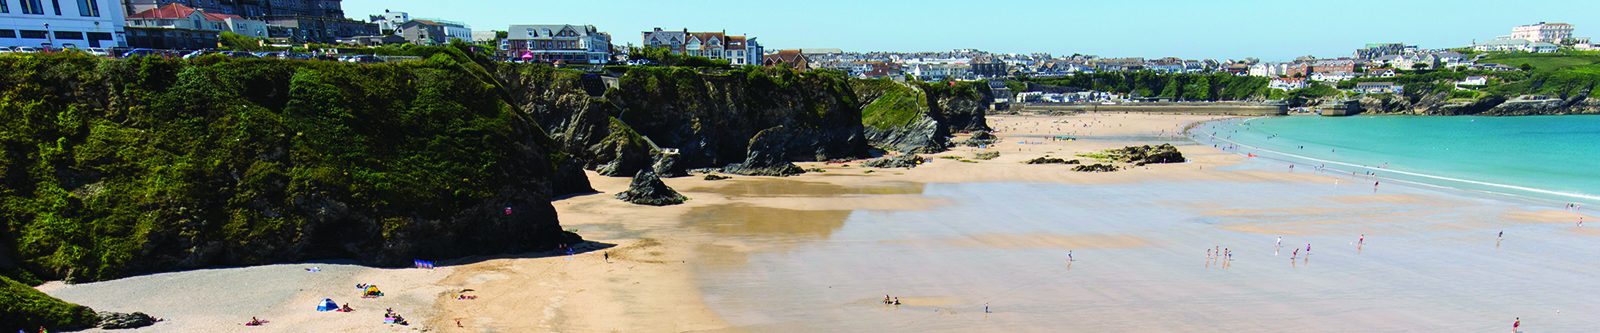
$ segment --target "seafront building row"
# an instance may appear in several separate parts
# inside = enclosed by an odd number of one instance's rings
[[[63,48],[137,48],[187,50],[218,48],[223,32],[259,39],[277,46],[329,44],[372,46],[393,44],[442,45],[458,39],[492,46],[504,60],[573,64],[597,64],[627,62],[632,47],[663,48],[672,53],[723,60],[732,65],[776,65],[837,70],[855,77],[936,80],[978,80],[1022,75],[1044,77],[1101,72],[1146,71],[1160,73],[1223,73],[1277,78],[1273,87],[1300,87],[1315,82],[1337,82],[1359,77],[1389,77],[1404,69],[1468,67],[1493,70],[1509,70],[1491,65],[1477,65],[1472,58],[1455,51],[1422,49],[1401,43],[1374,43],[1355,50],[1349,57],[1329,58],[1304,57],[1286,62],[1265,62],[1255,59],[1106,58],[1089,55],[1055,56],[1046,53],[1004,54],[965,49],[942,52],[850,52],[829,48],[769,49],[754,36],[717,31],[656,28],[641,32],[638,41],[620,41],[597,26],[584,24],[518,24],[499,30],[474,30],[465,23],[446,19],[414,17],[408,12],[386,10],[362,20],[347,18],[339,0],[0,0],[0,47]],[[1565,48],[1584,50],[1594,49],[1587,38],[1575,36],[1572,24],[1542,22],[1513,27],[1509,35],[1473,42],[1467,47],[1477,51],[1550,53]]]

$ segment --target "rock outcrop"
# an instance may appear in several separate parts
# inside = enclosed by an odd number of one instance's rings
[[[932,112],[937,115],[937,119],[949,129],[951,133],[990,130],[985,118],[993,100],[987,82],[976,81],[974,82],[938,82],[924,83],[922,86],[927,95]]]
[[[705,74],[688,68],[632,67],[619,79],[619,89],[608,92],[608,98],[621,108],[619,117],[636,131],[660,147],[677,149],[681,163],[685,169],[716,167],[745,162],[757,151],[790,161],[816,161],[867,156],[867,142],[862,129],[860,109],[845,77],[829,72],[799,72],[786,69],[749,67],[731,70],[725,74]],[[782,134],[788,140],[768,145],[784,144],[782,151],[750,147],[759,140],[758,135]],[[784,133],[767,133],[771,128],[782,128]]]
[[[156,322],[154,318],[142,312],[127,313],[105,312],[98,312],[100,319],[99,328],[111,330],[116,329],[131,329],[144,327],[153,325]]]
[[[743,162],[731,164],[723,168],[723,172],[741,175],[754,176],[789,176],[803,174],[805,171],[791,162],[788,156],[788,150],[794,138],[794,133],[780,126],[761,131],[749,141],[747,157]]]
[[[1120,170],[1116,165],[1097,163],[1095,164],[1079,165],[1074,167],[1073,170],[1077,172],[1114,172]]]
[[[1157,146],[1133,146],[1117,149],[1108,150],[1107,153],[1111,159],[1120,162],[1133,164],[1137,166],[1142,166],[1148,164],[1181,163],[1186,161],[1176,147],[1169,144],[1162,144]]]
[[[873,159],[863,162],[862,166],[874,168],[913,168],[920,165],[925,161],[922,157],[915,154],[903,154],[896,156],[890,156]]]
[[[948,147],[949,128],[938,121],[940,115],[934,113],[924,92],[918,86],[900,83],[885,79],[852,80],[852,87],[861,105],[865,134],[870,144],[885,149],[909,154],[924,153],[935,153],[943,151]]]
[[[687,198],[669,187],[651,170],[639,170],[632,181],[628,190],[616,195],[617,199],[636,204],[658,206],[674,205],[683,203]]]
[[[668,178],[683,177],[688,176],[688,173],[682,165],[676,153],[671,153],[663,152],[657,154],[651,169],[659,176]]]
[[[959,143],[964,146],[973,147],[986,146],[995,144],[1000,139],[985,130],[973,131],[973,134],[967,139]]]
[[[1025,161],[1024,164],[1030,164],[1034,165],[1045,164],[1058,164],[1074,165],[1082,163],[1078,160],[1067,160],[1059,158],[1045,157],[1037,158]]]

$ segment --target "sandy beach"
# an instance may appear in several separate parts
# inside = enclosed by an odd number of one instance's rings
[[[986,148],[962,147],[930,156],[929,163],[913,169],[869,169],[851,164],[799,163],[804,168],[825,170],[787,178],[743,177],[711,182],[697,176],[664,180],[691,200],[669,207],[636,206],[611,198],[627,187],[629,179],[589,176],[599,193],[555,201],[563,227],[591,241],[579,255],[539,253],[446,261],[437,269],[381,269],[331,263],[311,263],[167,273],[79,285],[47,284],[46,293],[101,310],[145,312],[168,320],[144,331],[170,332],[431,331],[455,332],[1038,331],[1274,332],[1279,331],[1483,331],[1504,329],[1518,316],[1530,331],[1571,331],[1593,328],[1600,311],[1600,287],[1586,281],[1600,272],[1589,254],[1600,248],[1600,226],[1575,226],[1580,214],[1542,203],[1505,201],[1429,188],[1389,186],[1377,191],[1359,181],[1220,151],[1182,137],[1186,125],[1219,118],[1209,116],[1087,114],[1064,116],[989,116],[1002,141]],[[1173,142],[1190,161],[1103,173],[1073,172],[1065,165],[1025,165],[1022,161],[1044,156],[1067,158],[1104,149]],[[356,313],[321,313],[312,310],[324,296],[357,308]],[[357,298],[356,283],[377,283],[388,295],[375,299]],[[394,308],[413,322],[405,327],[381,324],[384,308]],[[1228,247],[1232,260],[1206,258],[1213,247]],[[272,322],[264,327],[241,327],[253,315]],[[901,306],[881,305],[884,294],[901,298]],[[980,150],[1000,153],[993,160],[974,160]],[[1290,252],[1314,244],[1315,257]],[[467,288],[477,299],[456,299]]]

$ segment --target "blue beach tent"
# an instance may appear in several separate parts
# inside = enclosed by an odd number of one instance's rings
[[[340,308],[334,301],[330,300],[332,299],[325,298],[321,303],[316,309],[316,311],[323,312],[330,311],[334,311]]]

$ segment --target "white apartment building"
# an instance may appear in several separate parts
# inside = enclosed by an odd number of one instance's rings
[[[1514,39],[1520,39],[1532,42],[1554,43],[1558,44],[1564,40],[1572,38],[1574,28],[1571,24],[1563,23],[1549,23],[1541,22],[1536,24],[1518,26],[1513,28],[1511,38]]]
[[[0,46],[7,47],[20,46],[39,47],[43,46],[88,48],[93,47],[126,47],[125,16],[120,0],[0,0]]]
[[[393,33],[397,33],[400,25],[411,20],[411,18],[407,12],[392,11],[386,10],[383,14],[369,15],[369,23],[374,23],[378,25],[380,32],[386,31]]]

